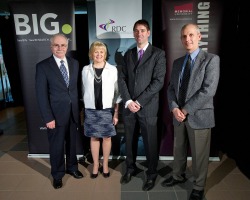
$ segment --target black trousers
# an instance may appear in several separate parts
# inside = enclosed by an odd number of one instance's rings
[[[54,179],[61,179],[65,174],[65,170],[72,171],[72,172],[77,170],[78,169],[78,165],[76,153],[76,138],[78,131],[78,127],[76,123],[74,121],[72,117],[71,117],[68,124],[65,126],[56,126],[56,128],[52,129],[48,129],[48,136],[49,146],[50,158],[51,170],[51,174]],[[66,155],[66,163],[65,160],[65,153]]]
[[[148,168],[147,172],[146,172],[149,179],[155,179],[157,176],[157,168],[159,156],[158,154],[157,129],[157,117],[140,117],[135,113],[136,114],[132,113],[128,116],[123,116],[125,133],[126,145],[126,161],[127,171],[131,173],[136,169],[136,160],[137,154],[138,138],[139,134],[141,134],[143,139],[145,154],[147,161]]]

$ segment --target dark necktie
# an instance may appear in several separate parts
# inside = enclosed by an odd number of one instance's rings
[[[181,81],[181,86],[179,90],[179,99],[178,97],[179,106],[182,107],[185,105],[185,102],[187,90],[190,77],[191,60],[191,58],[189,54],[188,58],[184,71]]]
[[[67,86],[68,88],[69,84],[69,79],[68,74],[66,68],[64,64],[64,61],[63,60],[59,61],[61,62],[60,69],[60,70],[62,74],[64,79]]]
[[[139,57],[138,61],[140,62],[144,53],[144,51],[145,50],[141,49],[139,51]]]

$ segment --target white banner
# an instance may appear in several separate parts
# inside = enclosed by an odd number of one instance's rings
[[[136,21],[142,18],[142,0],[95,0],[96,12],[96,37],[99,39],[125,38],[133,38],[133,26]]]

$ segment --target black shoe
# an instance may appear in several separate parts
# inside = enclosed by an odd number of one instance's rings
[[[103,172],[103,177],[106,178],[110,177],[110,172],[106,173]]]
[[[197,190],[193,189],[190,196],[189,200],[202,200],[204,196],[204,190]]]
[[[99,168],[100,173],[102,173],[104,178],[106,178],[110,177],[110,172],[106,173],[103,172],[103,166]]]
[[[97,178],[98,177],[98,173],[96,174],[92,173],[90,177],[93,179]]]
[[[78,170],[77,170],[73,172],[67,171],[66,172],[66,173],[71,175],[72,176],[77,179],[83,178],[83,174]]]
[[[172,177],[174,176],[172,176],[169,178],[165,180],[161,183],[162,187],[168,187],[173,186],[177,184],[186,182],[187,179],[186,178],[184,174],[183,176],[183,180],[177,180]]]
[[[53,187],[56,189],[58,189],[62,187],[62,179],[53,179]]]
[[[141,188],[145,191],[148,191],[152,189],[153,188],[155,184],[155,180],[149,179],[147,179],[147,180],[143,186],[143,188]]]
[[[123,184],[128,184],[126,183],[130,182],[131,178],[134,174],[135,173],[131,173],[127,172],[121,177],[120,183]]]

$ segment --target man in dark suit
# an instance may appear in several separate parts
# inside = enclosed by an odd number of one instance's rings
[[[56,34],[50,39],[52,55],[48,58],[40,62],[36,66],[36,89],[37,99],[43,121],[46,123],[48,137],[51,168],[51,174],[53,178],[53,185],[55,189],[62,188],[62,179],[65,174],[65,172],[71,175],[75,178],[81,178],[83,177],[82,173],[78,170],[78,163],[76,153],[76,137],[78,133],[79,119],[79,105],[77,81],[78,81],[79,64],[77,60],[66,56],[66,54],[68,47],[68,40],[66,36],[62,34]],[[66,80],[65,80],[60,68],[67,69],[64,71]],[[66,153],[66,166],[65,163],[64,153]]]
[[[145,20],[138,20],[133,26],[134,37],[137,43],[137,47],[131,49],[126,52],[124,56],[124,64],[122,67],[118,83],[119,85],[119,90],[121,94],[125,108],[123,111],[123,116],[126,144],[126,171],[120,180],[121,184],[126,184],[131,180],[131,176],[135,175],[136,171],[137,142],[138,134],[142,135],[146,157],[148,162],[147,177],[142,189],[147,192],[154,187],[156,178],[158,174],[157,171],[158,158],[157,129],[158,111],[159,105],[159,92],[163,87],[166,70],[166,60],[164,51],[151,45],[148,41],[150,34],[150,28],[148,22]],[[140,50],[145,51],[141,59],[139,54]]]
[[[167,92],[169,107],[173,115],[174,135],[174,150],[173,175],[162,182],[162,186],[166,187],[185,182],[186,180],[185,173],[187,162],[187,145],[190,144],[192,157],[192,168],[194,179],[194,185],[189,200],[199,200],[203,199],[208,167],[210,150],[211,132],[211,128],[215,126],[213,98],[216,92],[218,84],[220,71],[220,58],[216,54],[208,53],[199,48],[199,42],[201,39],[201,34],[199,28],[196,24],[185,24],[181,30],[181,38],[182,44],[187,53],[174,61],[170,81]],[[190,77],[188,81],[185,80],[185,69],[189,66],[191,67],[189,73]],[[182,89],[186,82],[187,88],[185,94],[182,93]],[[191,64],[186,65],[187,61]]]

